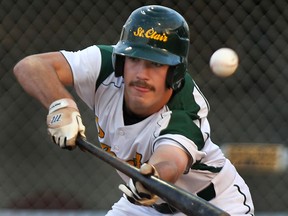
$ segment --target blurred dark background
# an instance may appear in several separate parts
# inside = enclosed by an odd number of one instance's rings
[[[94,44],[113,44],[118,41],[122,26],[132,11],[141,6],[151,4],[159,4],[173,8],[182,14],[190,25],[191,39],[189,70],[207,98],[211,105],[210,119],[213,140],[220,145],[227,143],[267,143],[287,145],[288,118],[287,114],[288,82],[287,58],[288,50],[288,2],[284,0],[269,1],[251,0],[219,0],[215,1],[203,0],[160,1],[96,0],[28,0],[24,1],[10,0],[2,0],[0,4],[0,133],[1,140],[0,163],[0,209],[60,209],[107,210],[120,197],[118,185],[121,181],[115,170],[98,159],[79,150],[70,151],[62,150],[52,143],[46,132],[46,119],[47,111],[35,100],[24,92],[15,79],[12,73],[13,66],[22,58],[28,55],[64,49],[69,50],[78,50]],[[239,170],[250,187],[255,204],[256,212],[265,212],[288,211],[288,174],[286,170],[279,172],[247,172]],[[238,53],[240,60],[239,68],[233,76],[226,78],[220,78],[213,75],[209,67],[209,59],[213,52],[222,47],[230,47]],[[87,132],[88,139],[97,145],[97,134],[93,113],[77,98]]]

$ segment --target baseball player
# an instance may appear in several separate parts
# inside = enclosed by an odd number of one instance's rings
[[[169,8],[156,5],[151,5],[139,8],[132,12],[123,27],[119,42],[115,45],[93,45],[77,52],[63,51],[39,54],[26,57],[16,64],[14,71],[15,76],[26,92],[33,96],[43,104],[48,110],[47,122],[48,130],[54,143],[65,149],[74,149],[76,136],[85,137],[85,127],[81,120],[81,116],[74,99],[64,86],[72,85],[81,99],[94,111],[100,144],[103,149],[137,167],[143,175],[154,175],[164,180],[172,183],[204,199],[234,216],[247,215],[254,215],[254,209],[250,192],[248,187],[229,160],[225,158],[219,147],[211,141],[209,124],[207,118],[209,110],[209,104],[191,77],[188,72],[189,28],[184,18],[177,12]],[[112,207],[107,213],[107,216],[184,215],[149,191],[140,183],[119,172],[124,182],[118,187],[124,194]]]

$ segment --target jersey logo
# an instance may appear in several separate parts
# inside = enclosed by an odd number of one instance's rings
[[[135,157],[131,160],[128,160],[127,163],[129,163],[129,164],[138,168],[140,168],[142,164],[141,163],[142,155],[137,152],[136,153]]]
[[[101,148],[108,153],[111,154],[111,155],[116,157],[116,155],[112,150],[111,152],[111,147],[103,143],[100,143]]]
[[[96,115],[95,119],[98,131],[98,137],[100,138],[104,138],[105,134],[103,130],[102,129],[99,124],[99,120],[97,116]]]
[[[142,155],[136,152],[136,154],[134,158],[130,160],[126,161],[129,164],[135,167],[140,168],[142,164],[141,162],[142,156]],[[117,157],[115,153],[115,152],[112,151],[110,146],[103,143],[100,143],[101,148],[108,153],[115,157]]]
[[[126,161],[126,162],[135,167],[140,168],[142,164],[141,163],[142,155],[136,151],[135,156],[133,159]],[[115,153],[111,150],[111,146],[110,146],[106,144],[101,142],[100,145],[103,150],[115,157],[117,157]],[[97,116],[96,115],[95,119],[98,131],[98,137],[100,138],[104,138],[105,134],[105,133],[102,129],[99,124],[99,120]]]

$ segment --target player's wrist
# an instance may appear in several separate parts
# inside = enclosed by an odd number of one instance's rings
[[[65,108],[73,108],[78,111],[78,109],[77,105],[73,99],[69,98],[62,98],[64,99],[60,99],[53,102],[51,104],[49,107],[49,114],[54,112],[60,109]]]

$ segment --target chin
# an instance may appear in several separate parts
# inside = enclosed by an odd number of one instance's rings
[[[130,107],[132,112],[139,115],[143,114],[143,112],[147,112],[145,111],[149,110],[149,105],[143,100],[135,99],[137,100],[131,100],[131,105],[128,107]]]

